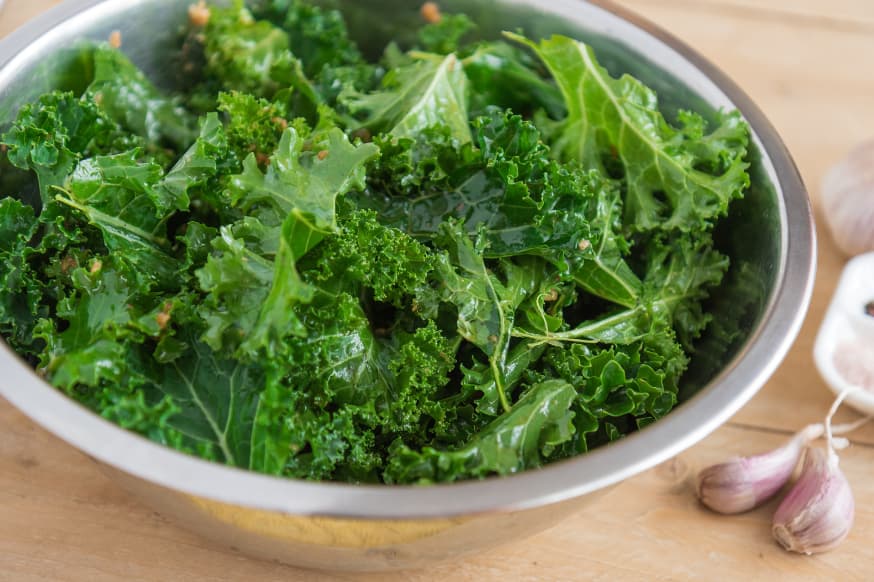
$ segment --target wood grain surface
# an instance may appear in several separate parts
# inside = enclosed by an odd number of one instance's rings
[[[481,580],[874,580],[874,478],[874,426],[853,434],[853,446],[842,455],[842,466],[854,488],[857,506],[856,524],[848,540],[836,551],[816,557],[791,556],[777,547],[768,533],[773,504],[738,517],[719,517],[699,507],[688,485],[696,469],[731,455],[763,451],[780,444],[790,432],[821,418],[832,398],[815,371],[811,356],[814,337],[845,261],[826,233],[820,228],[818,275],[811,311],[793,350],[767,386],[725,426],[679,457],[621,484],[592,506],[540,535],[468,560],[420,572],[365,576],[315,573],[250,559],[225,551],[173,525],[117,488],[84,456],[34,425],[0,399],[0,581],[184,581]],[[664,27],[703,53],[737,81],[767,114],[789,146],[816,202],[819,184],[827,168],[860,141],[874,137],[874,1],[865,0],[624,0],[619,3]],[[8,0],[0,15],[0,37],[53,4],[54,0]],[[856,418],[852,412],[843,412],[842,419]]]

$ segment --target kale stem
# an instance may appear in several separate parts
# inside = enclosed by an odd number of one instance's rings
[[[495,382],[502,408],[503,408],[504,412],[510,412],[511,408],[512,408],[507,398],[505,390],[501,371],[497,364],[497,362],[493,356],[489,358],[491,368]]]
[[[545,334],[529,332],[525,330],[514,330],[510,336],[517,338],[533,340],[532,346],[536,347],[545,344],[559,345],[557,342],[562,342],[588,344],[592,344],[599,343],[600,340],[592,339],[586,339],[567,337],[561,335]]]
[[[597,320],[567,331],[551,333],[550,336],[560,339],[565,338],[573,338],[588,337],[625,322],[634,319],[638,314],[638,308],[621,311],[608,317]]]
[[[541,343],[569,342],[576,343],[630,343],[639,339],[647,333],[645,329],[638,330],[634,327],[636,318],[641,317],[643,306],[638,306],[595,321],[587,322],[573,329],[559,332],[534,333],[523,330],[515,330],[510,334],[514,337],[535,340]]]
[[[81,204],[71,198],[59,195],[55,195],[55,200],[65,205],[75,209],[85,215],[90,223],[95,224],[101,222],[112,226],[123,231],[127,231],[140,238],[162,249],[167,247],[167,242],[151,233],[136,227],[115,215],[105,213],[89,206]],[[58,188],[60,190],[69,196],[69,193],[65,190]]]

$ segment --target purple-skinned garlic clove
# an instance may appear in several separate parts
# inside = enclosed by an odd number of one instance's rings
[[[697,496],[704,505],[717,512],[725,514],[741,513],[752,509],[766,501],[779,491],[791,476],[807,443],[821,436],[823,429],[822,425],[811,425],[798,433],[784,446],[764,454],[748,457],[738,457],[702,470],[697,477],[696,490]]]
[[[854,499],[848,482],[838,465],[837,455],[827,455],[820,449],[808,448],[800,477],[778,508],[773,519],[772,533],[777,541],[787,550],[807,554],[824,552],[834,548],[847,537],[854,520]]]

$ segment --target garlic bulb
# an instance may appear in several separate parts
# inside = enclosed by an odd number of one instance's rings
[[[848,535],[854,520],[854,499],[849,485],[838,465],[837,456],[832,453],[827,456],[821,449],[808,447],[800,477],[778,508],[773,519],[772,533],[777,541],[787,550],[807,554],[823,552],[834,548]]]
[[[825,221],[838,247],[848,255],[853,256],[874,250],[874,141],[869,141],[857,147],[849,155],[830,170],[823,181],[821,191],[821,200]]]

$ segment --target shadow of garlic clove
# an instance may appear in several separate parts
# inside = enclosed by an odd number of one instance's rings
[[[696,493],[702,504],[719,513],[728,514],[741,513],[752,509],[769,499],[780,490],[792,475],[804,449],[808,443],[822,435],[823,431],[822,425],[811,425],[798,433],[784,446],[764,454],[748,457],[739,457],[704,469],[698,475],[696,485]]]
[[[779,506],[773,518],[772,533],[776,540],[787,550],[807,554],[824,552],[834,548],[846,538],[853,524],[855,507],[852,492],[848,482],[838,465],[838,457],[831,452],[828,456],[819,448],[808,448],[800,477]]]

